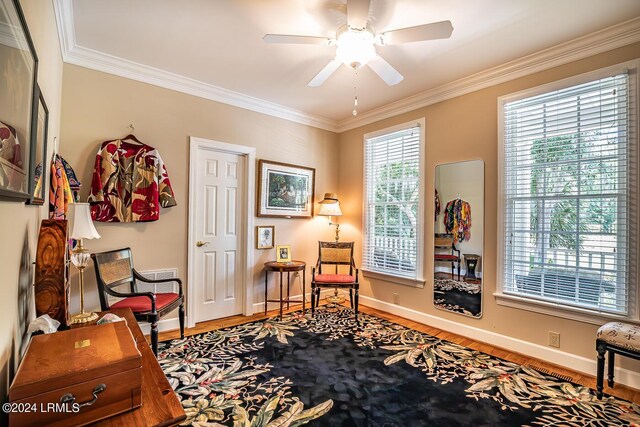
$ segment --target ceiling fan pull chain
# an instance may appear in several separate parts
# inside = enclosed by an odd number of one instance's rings
[[[354,108],[352,112],[352,115],[355,116],[358,114],[357,109],[358,105],[357,86],[357,71],[355,71],[354,74]]]

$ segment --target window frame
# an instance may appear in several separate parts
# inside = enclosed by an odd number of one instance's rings
[[[633,241],[633,235],[628,236],[629,249],[627,288],[629,299],[628,313],[626,315],[598,312],[585,308],[575,307],[559,303],[530,298],[525,295],[517,295],[505,293],[503,280],[505,267],[504,225],[505,213],[504,205],[505,199],[504,189],[505,185],[505,138],[504,129],[505,125],[504,108],[506,103],[554,91],[608,77],[625,72],[629,74],[629,149],[632,154],[630,163],[635,169],[630,168],[628,177],[630,189],[638,189],[638,174],[640,174],[638,134],[638,107],[640,81],[638,74],[640,60],[633,60],[542,85],[499,97],[497,102],[498,118],[498,164],[497,211],[496,290],[493,294],[497,304],[510,307],[598,325],[611,320],[623,320],[640,321],[638,279],[637,275],[638,253],[638,242]],[[631,207],[628,220],[637,232],[639,224],[639,215],[633,216]],[[629,206],[638,205],[638,196],[629,191],[627,201]]]
[[[426,169],[425,148],[425,117],[407,122],[364,134],[363,139],[363,173],[362,232],[362,254],[360,264],[363,275],[371,279],[382,280],[412,287],[423,288],[425,284],[424,270],[425,248],[425,226],[426,180],[425,173]],[[418,127],[420,131],[419,140],[419,175],[418,182],[419,186],[416,233],[416,270],[415,277],[410,277],[395,275],[389,271],[383,271],[371,268],[364,263],[364,257],[368,232],[367,228],[367,212],[368,197],[366,177],[367,155],[366,140],[406,129]]]

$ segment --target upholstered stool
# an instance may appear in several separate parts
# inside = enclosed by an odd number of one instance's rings
[[[609,322],[598,329],[596,338],[597,362],[597,381],[596,394],[598,399],[602,399],[605,357],[605,354],[608,350],[608,386],[613,388],[614,382],[614,359],[616,353],[639,360],[640,360],[640,326],[633,325],[620,322]]]

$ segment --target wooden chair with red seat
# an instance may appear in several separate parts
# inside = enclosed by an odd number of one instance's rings
[[[157,280],[147,279],[133,268],[132,256],[130,247],[106,252],[92,254],[98,287],[101,309],[105,311],[114,308],[130,308],[138,321],[145,321],[151,323],[151,340],[153,352],[157,357],[158,345],[158,332],[157,325],[160,318],[178,308],[181,339],[184,338],[184,299],[181,279],[176,278]],[[179,293],[164,293],[138,292],[136,281],[151,283],[163,283],[173,281],[177,282],[179,286]],[[131,292],[121,292],[114,289],[127,284]],[[109,304],[107,295],[122,299],[113,304]]]
[[[460,251],[455,246],[454,235],[452,234],[436,233],[434,239],[434,246],[435,250],[441,249],[449,251],[451,252],[443,253],[434,252],[434,262],[451,262],[451,279],[454,279],[454,268],[457,263],[457,268],[458,282],[460,279],[460,268],[461,260]]]
[[[316,266],[312,268],[311,297],[312,316],[320,300],[320,288],[349,289],[351,307],[354,311],[356,320],[358,313],[359,292],[358,271],[355,265],[353,256],[354,248],[354,242],[324,242],[320,241],[318,260]],[[340,266],[348,267],[348,273],[340,271]]]

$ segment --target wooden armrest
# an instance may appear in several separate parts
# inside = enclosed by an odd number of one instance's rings
[[[139,280],[148,283],[158,283],[173,282],[177,282],[179,286],[179,295],[182,296],[183,294],[183,290],[182,283],[181,279],[177,278],[159,279],[149,279],[143,276],[133,268],[132,269],[133,275],[136,280]]]

